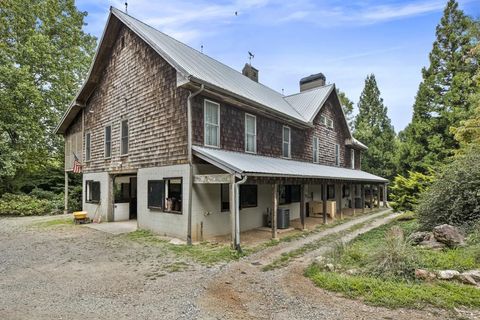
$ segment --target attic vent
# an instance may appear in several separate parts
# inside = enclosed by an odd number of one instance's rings
[[[256,82],[258,82],[258,76],[259,72],[258,69],[255,68],[250,65],[252,64],[246,63],[243,69],[242,70],[242,74],[247,77]]]
[[[326,80],[326,76],[322,73],[317,73],[319,74],[314,74],[307,77],[302,78],[300,81],[300,92],[314,88],[325,86]]]

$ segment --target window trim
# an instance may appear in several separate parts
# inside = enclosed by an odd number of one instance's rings
[[[335,166],[340,166],[340,146],[339,144],[335,144],[334,150],[335,158]]]
[[[91,136],[92,136],[90,131],[87,131],[85,134],[85,162],[90,162],[91,160]]]
[[[112,155],[112,134],[113,128],[112,124],[108,124],[104,126],[104,133],[103,137],[104,145],[104,159],[111,159]],[[108,126],[110,128],[110,132],[109,149],[109,155],[107,156],[107,142],[106,135]]]
[[[313,136],[312,141],[312,159],[313,163],[319,163],[319,139],[317,136]]]
[[[245,124],[244,128],[245,134],[245,152],[248,153],[256,154],[257,152],[257,117],[254,115],[247,113],[245,113]],[[249,117],[253,118],[254,122],[254,131],[253,138],[254,136],[253,149],[255,150],[251,151],[247,150],[247,146],[248,146],[247,142],[249,133],[247,131],[247,118]]]
[[[334,123],[333,120],[328,118],[326,121],[326,124],[327,128],[332,129],[333,131],[334,127]]]
[[[183,183],[183,177],[164,177],[160,179],[157,179],[147,180],[147,208],[152,211],[156,211],[166,213],[174,214],[183,215],[183,196],[184,192],[183,187],[184,187]],[[166,210],[166,199],[167,201],[166,195],[167,197],[166,191],[167,181],[172,180],[176,180],[174,179],[178,179],[180,180],[182,199],[181,209],[180,211],[170,210]],[[154,206],[150,206],[148,202],[149,200],[149,186],[150,182],[158,182],[160,181],[164,182],[163,183],[163,194],[162,205],[163,207]]]
[[[322,115],[320,115],[320,123],[326,126],[327,124],[327,120],[326,116]]]
[[[291,128],[288,126],[283,125],[282,128],[282,157],[284,158],[291,159]],[[284,130],[287,129],[288,129],[288,138],[289,136],[288,145],[288,155],[286,158],[284,155],[284,150],[283,150],[285,142],[286,142],[284,139]]]
[[[220,148],[220,127],[221,123],[220,114],[220,104],[211,100],[207,99],[204,99],[204,146],[206,146],[216,148]],[[211,145],[207,144],[206,137],[207,137],[206,133],[207,129],[206,112],[206,106],[207,102],[208,102],[217,106],[217,114],[218,118],[217,131],[217,139],[218,145]],[[209,123],[211,125],[215,125],[210,123]]]
[[[123,157],[128,156],[130,150],[129,146],[130,138],[129,140],[130,132],[129,119],[127,118],[125,118],[120,120],[120,156]],[[123,151],[123,123],[126,122],[127,124],[127,137],[126,135],[127,143],[127,151],[125,154]]]

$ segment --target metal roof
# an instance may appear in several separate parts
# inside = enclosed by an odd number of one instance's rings
[[[363,171],[332,166],[329,166],[306,162],[269,157],[237,152],[208,148],[197,146],[193,146],[192,148],[195,155],[202,159],[230,172],[248,176],[270,176],[327,179],[371,182],[386,183],[388,180]]]
[[[312,122],[316,115],[336,86],[333,84],[328,85],[308,90],[295,94],[289,96],[285,96],[284,99],[292,105],[304,118],[308,122]]]

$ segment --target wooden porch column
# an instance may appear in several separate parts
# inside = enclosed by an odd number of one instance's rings
[[[369,193],[370,203],[370,210],[373,210],[374,205],[373,202],[373,191],[372,184],[370,184],[369,187],[370,195]]]
[[[302,184],[300,187],[301,196],[300,201],[300,218],[302,227],[302,231],[306,229],[305,218],[305,185]]]
[[[323,209],[322,207],[323,217],[323,223],[326,224],[327,224],[327,184],[325,183],[323,183],[322,192],[322,201]]]
[[[378,183],[376,186],[377,203],[377,208],[380,208],[380,189]]]
[[[69,184],[68,173],[65,169],[65,174],[64,195],[64,214],[68,214],[68,188]]]
[[[236,243],[235,234],[236,236],[236,220],[235,215],[236,205],[235,184],[235,176],[231,175],[229,186],[230,214],[231,231],[231,235],[232,249],[235,249]]]
[[[350,204],[353,212],[353,216],[355,216],[355,203],[354,184],[350,184],[349,186],[350,192]]]
[[[272,215],[271,219],[272,227],[272,239],[277,239],[277,219],[278,199],[278,185],[279,184],[275,183],[272,188],[272,196],[273,200],[272,207]]]
[[[340,219],[343,219],[342,201],[342,184],[340,183],[336,183],[335,185],[335,189],[336,207],[336,214],[340,216]]]
[[[362,210],[362,214],[365,213],[365,188],[363,184],[361,184],[361,200]]]
[[[388,189],[387,184],[384,184],[383,197],[384,197],[383,202],[383,207],[386,208],[388,207]]]

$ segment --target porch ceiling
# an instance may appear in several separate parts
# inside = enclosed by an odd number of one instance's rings
[[[278,177],[301,178],[319,179],[383,183],[388,183],[388,180],[363,171],[299,161],[262,156],[257,155],[196,146],[192,146],[193,154],[202,159],[230,173],[247,176],[258,177]]]

